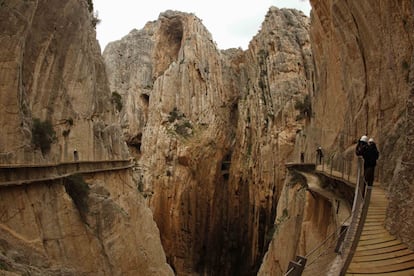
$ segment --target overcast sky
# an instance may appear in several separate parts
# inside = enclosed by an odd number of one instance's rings
[[[197,17],[201,19],[204,25],[209,31],[220,49],[225,49],[233,47],[247,49],[248,43],[258,31],[270,7],[275,6],[279,8],[294,8],[302,11],[309,17],[311,7],[308,0],[206,0],[150,0],[146,1],[128,0],[120,0],[116,1],[104,0],[93,0],[94,6],[94,10],[98,12],[98,16],[102,21],[97,27],[97,38],[101,46],[102,51],[109,42],[121,39],[133,29],[142,29],[147,22],[157,20],[160,13],[170,9],[185,12],[194,13]]]

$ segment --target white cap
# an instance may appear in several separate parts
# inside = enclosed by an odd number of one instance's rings
[[[374,139],[372,137],[367,141],[371,143],[372,142],[374,142]]]
[[[368,142],[368,137],[365,135],[363,135],[360,139],[360,141],[367,142]]]

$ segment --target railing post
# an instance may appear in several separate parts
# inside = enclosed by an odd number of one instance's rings
[[[333,156],[331,156],[330,159],[330,174],[332,177],[333,167]]]
[[[340,249],[345,238],[345,236],[347,232],[349,225],[343,224],[345,225],[341,225],[340,235],[339,235],[336,246],[334,252],[337,253],[341,253]]]
[[[324,171],[324,169],[325,161],[323,157],[322,158],[322,163],[321,161],[322,165],[322,171]]]
[[[296,260],[294,261],[290,261],[288,267],[287,273],[284,275],[289,276],[301,276],[306,264],[307,259],[305,257],[301,256],[296,256]]]

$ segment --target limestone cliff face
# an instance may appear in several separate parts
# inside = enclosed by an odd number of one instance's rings
[[[124,159],[129,157],[128,149],[122,135],[111,96],[99,47],[97,43],[88,1],[71,0],[65,1],[56,0],[50,1],[37,0],[29,1],[0,1],[0,124],[3,130],[0,139],[0,161],[2,166],[26,165],[73,161],[75,148],[79,161],[96,161],[110,159]],[[83,178],[91,189],[89,196],[84,198],[89,210],[78,207],[74,197],[70,197],[64,186],[67,182],[66,178],[33,183],[23,186],[0,186],[0,275],[5,270],[27,275],[172,275],[173,271],[167,264],[157,228],[150,210],[137,190],[135,181],[130,169],[89,174]],[[51,148],[35,146],[34,137],[40,137],[34,127],[38,121],[49,137],[55,133],[55,139],[49,140]],[[41,178],[52,178],[56,175],[42,175]]]
[[[309,89],[307,81],[313,73],[308,32],[308,18],[299,12],[271,8],[258,34],[252,41],[246,53],[239,49],[218,50],[209,33],[194,15],[170,11],[161,14],[158,20],[147,24],[143,30],[134,30],[120,41],[109,44],[104,53],[111,90],[122,96],[121,123],[126,140],[137,158],[141,174],[140,187],[146,195],[161,233],[162,242],[169,261],[179,275],[197,274],[250,275],[255,273],[269,241],[264,238],[274,220],[277,199],[280,193],[284,177],[283,164],[292,153],[296,131],[302,127],[296,120],[297,112],[294,107],[296,100],[302,100]]]
[[[0,156],[2,163],[30,163],[68,161],[73,161],[75,149],[80,160],[115,159],[127,158],[128,154],[125,144],[120,138],[119,128],[115,124],[115,109],[111,102],[111,96],[108,89],[104,67],[92,23],[93,18],[88,11],[87,1],[56,1],[52,3],[47,1],[2,1],[0,12],[0,31],[1,35],[0,66],[1,84],[0,95],[1,99],[0,122],[3,129],[0,139]],[[56,135],[56,139],[51,145],[50,150],[41,150],[32,143],[34,119],[44,122],[50,122]]]
[[[136,191],[130,171],[120,171],[88,175],[84,180],[91,188],[87,202],[88,208],[87,212],[75,206],[70,196],[65,192],[64,181],[52,181],[30,185],[25,188],[17,187],[1,188],[0,193],[1,199],[0,208],[2,212],[0,228],[0,257],[1,269],[32,275],[173,275],[171,268],[167,265],[165,256],[160,242],[158,230],[152,218],[151,211],[145,207],[144,199]]]
[[[375,138],[381,154],[378,166],[377,179],[389,192],[390,202],[387,224],[392,232],[414,247],[413,234],[413,199],[410,195],[413,188],[412,173],[412,107],[412,73],[414,37],[413,32],[413,1],[324,1],[312,0],[312,17],[311,38],[316,70],[312,103],[314,117],[307,129],[309,155],[318,143],[326,148],[327,152],[337,159],[353,155],[355,142],[361,135],[366,134]]]
[[[389,191],[390,205],[388,209],[387,227],[410,246],[414,247],[413,234],[413,199],[412,195],[413,183],[412,171],[413,157],[412,129],[413,113],[412,103],[413,93],[413,3],[409,1],[347,1],[311,0],[312,7],[311,24],[311,36],[312,52],[315,64],[315,73],[312,77],[312,88],[311,92],[312,114],[303,131],[297,137],[297,149],[304,150],[307,161],[315,162],[315,148],[322,146],[330,164],[339,171],[346,167],[345,173],[356,174],[355,143],[363,133],[376,139],[380,152],[380,158],[377,168],[376,179]],[[289,194],[289,182],[286,182],[287,200],[280,199],[278,209],[286,208],[288,214],[297,214],[299,224],[288,215],[285,219],[279,211],[275,224],[278,228],[260,271],[260,275],[283,275],[286,271],[288,262],[298,255],[305,255],[313,248],[304,246],[303,241],[314,242],[319,239],[308,235],[318,230],[318,224],[310,224],[306,234],[292,229],[302,229],[306,222],[306,213],[316,216],[318,211],[310,212],[309,202],[317,202],[326,213],[325,218],[329,217],[330,203],[320,199],[294,200],[301,197],[301,193]],[[319,233],[329,234],[326,227],[331,223],[326,219],[320,226]],[[278,254],[282,248],[286,248],[286,254]]]
[[[317,258],[308,254],[325,241],[327,237],[336,230],[338,221],[336,211],[336,204],[334,204],[334,199],[329,196],[308,190],[309,185],[308,181],[301,177],[296,173],[287,173],[285,185],[278,203],[277,210],[277,217],[274,224],[274,234],[268,250],[264,258],[261,266],[258,275],[283,275],[286,273],[288,264],[298,256],[308,256],[309,267],[315,268],[314,273],[322,275],[321,271],[323,271],[320,261],[312,266],[312,262]],[[322,250],[318,250],[316,255],[320,254]],[[344,205],[344,211],[349,207]],[[313,275],[308,272],[303,275]],[[325,253],[323,257],[331,251]]]
[[[232,162],[236,164],[231,170],[230,181],[235,193],[235,202],[229,205],[228,209],[233,220],[231,224],[235,226],[233,231],[237,234],[237,229],[244,228],[243,224],[236,219],[242,216],[253,223],[247,224],[247,233],[240,233],[240,240],[252,240],[252,249],[247,255],[249,259],[256,259],[260,261],[267,248],[273,229],[273,225],[276,214],[276,205],[280,197],[285,177],[285,163],[290,161],[297,160],[294,150],[296,132],[302,128],[302,121],[297,121],[298,112],[295,108],[295,103],[303,101],[309,90],[309,79],[313,72],[313,68],[308,31],[308,18],[298,11],[292,10],[280,10],[276,8],[270,8],[260,31],[250,43],[246,55],[245,67],[248,78],[246,86],[247,90],[242,94],[238,104],[239,110],[239,124],[235,144]],[[244,197],[254,204],[246,209]]]

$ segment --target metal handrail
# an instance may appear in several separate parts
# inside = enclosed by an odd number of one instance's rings
[[[366,189],[365,195],[363,195],[363,189],[367,188],[362,172],[363,163],[362,158],[358,158],[356,183],[355,192],[351,214],[344,222],[350,219],[352,220],[348,229],[344,229],[340,231],[337,239],[333,240],[337,242],[340,237],[346,232],[346,236],[342,244],[341,252],[348,251],[346,255],[346,259],[342,266],[340,275],[343,276],[352,260],[357,245],[362,232],[363,227],[367,214],[371,193],[371,189]],[[304,258],[308,259],[313,254],[319,249],[323,247],[338,231],[342,227],[343,223],[323,241],[308,253]],[[306,268],[315,263],[328,249],[319,254],[313,261],[306,264]],[[296,269],[292,267],[283,275],[288,276]],[[341,178],[345,179],[344,171]],[[352,241],[349,247],[346,244]],[[332,167],[330,167],[331,173],[332,176]],[[345,166],[341,167],[345,170]],[[355,229],[355,235],[353,233]],[[359,218],[360,213],[361,217]]]
[[[0,164],[0,169],[27,168],[39,168],[56,167],[64,165],[79,164],[85,164],[112,163],[131,162],[131,159],[110,159],[108,160],[86,160],[70,161],[62,162],[50,163],[40,164],[26,163],[28,164],[20,163],[6,163]]]
[[[347,254],[340,273],[341,276],[345,275],[348,268],[352,260],[358,244],[363,228],[367,216],[372,189],[372,188],[368,186],[362,174],[362,161],[363,160],[359,159],[358,166],[358,174],[356,192],[355,198],[356,204],[354,204],[355,208],[353,211],[353,223],[350,223],[356,228],[355,233],[352,237],[349,235],[348,239],[352,239],[352,241]],[[362,197],[362,192],[366,191]],[[360,218],[358,218],[360,212]]]
[[[92,173],[96,172],[117,170],[131,168],[134,164],[128,159],[124,160],[109,160],[89,161],[69,162],[45,165],[33,166],[27,166],[19,165],[21,166],[0,167],[0,186],[9,186],[20,185],[59,179],[78,173]]]
[[[347,218],[345,219],[341,225],[337,227],[335,231],[330,234],[327,238],[305,256],[308,260],[310,256],[320,248],[329,240],[336,234],[339,236],[335,239],[331,241],[337,243],[338,241],[338,239],[348,230],[344,229],[341,231],[342,227],[343,229],[343,224],[347,221],[348,221],[352,214]],[[327,252],[328,249],[326,249],[326,250],[319,254],[312,262],[308,263],[307,263],[306,267],[310,267],[322,254]],[[331,245],[327,247],[330,248],[331,246]]]

